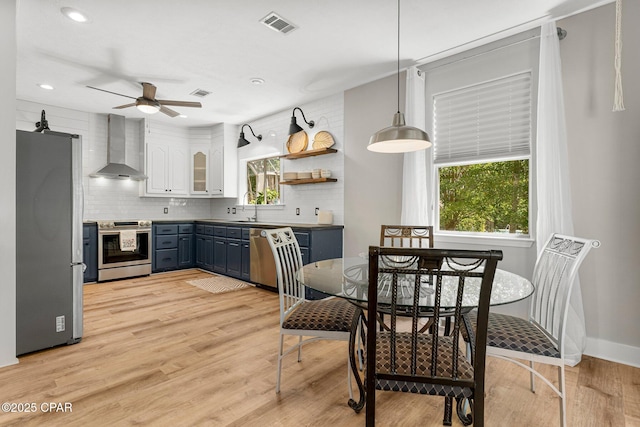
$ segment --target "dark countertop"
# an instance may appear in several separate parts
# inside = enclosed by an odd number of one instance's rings
[[[315,229],[343,229],[344,225],[328,224],[296,223],[282,223],[260,222],[252,222],[244,220],[237,220],[237,221],[221,219],[194,219],[188,220],[174,219],[168,220],[152,220],[152,223],[160,224],[177,223],[190,223],[194,222],[207,223],[226,226],[242,226],[256,228],[272,228],[285,227]],[[82,224],[89,225],[96,225],[98,220],[84,220]]]
[[[292,223],[253,222],[242,220],[237,221],[221,219],[196,219],[194,220],[153,220],[153,223],[187,223],[192,222],[207,223],[226,226],[242,226],[256,228],[273,228],[284,227],[301,228],[324,229],[343,229],[344,225],[326,224]]]

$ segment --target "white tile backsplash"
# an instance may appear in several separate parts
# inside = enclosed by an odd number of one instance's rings
[[[29,131],[33,130],[42,110],[46,111],[47,119],[52,130],[82,135],[83,151],[84,220],[117,219],[143,219],[160,220],[217,218],[234,220],[254,215],[252,209],[247,207],[244,212],[238,207],[235,215],[227,213],[227,209],[237,207],[238,199],[213,199],[149,197],[140,197],[140,182],[134,181],[93,178],[88,176],[107,164],[107,114],[89,113],[26,101],[17,100],[16,128]],[[337,182],[308,185],[281,185],[284,206],[259,208],[258,217],[259,221],[302,223],[317,223],[316,209],[333,211],[334,224],[344,224],[344,162],[343,149],[344,127],[344,95],[340,93],[326,98],[300,105],[307,119],[316,123],[313,129],[309,129],[297,111],[296,116],[299,124],[307,131],[309,138],[308,149],[312,148],[314,134],[322,130],[330,132],[336,142],[337,153],[295,160],[282,159],[282,171],[310,171],[315,168],[330,169]],[[249,123],[257,134],[262,133],[263,139],[260,143],[249,134],[250,145],[238,150],[238,165],[244,165],[243,160],[276,153],[285,154],[292,108],[269,116],[254,120]],[[144,148],[142,142],[142,119],[126,119],[126,161],[128,165],[140,170],[144,170]],[[182,141],[203,142],[201,137],[209,135],[207,131],[195,128],[187,130],[150,121],[151,125],[168,138],[176,138]],[[295,214],[296,208],[300,208],[300,215]],[[168,208],[168,214],[164,214],[164,208]]]

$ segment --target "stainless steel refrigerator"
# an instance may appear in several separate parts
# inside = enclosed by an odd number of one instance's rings
[[[16,140],[16,248],[17,252],[16,273],[16,350],[19,355],[61,345],[80,342],[83,332],[83,262],[82,211],[83,207],[81,138],[77,135],[54,132],[42,133],[17,131]]]

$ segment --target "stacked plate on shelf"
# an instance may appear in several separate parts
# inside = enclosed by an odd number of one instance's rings
[[[289,181],[298,179],[298,173],[296,172],[284,172],[283,174],[283,178],[285,181]]]

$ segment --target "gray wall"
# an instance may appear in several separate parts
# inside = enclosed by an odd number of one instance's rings
[[[380,225],[385,224],[399,223],[401,211],[402,166],[403,154],[385,154],[372,152],[366,149],[370,136],[377,131],[391,125],[393,115],[397,110],[397,79],[395,75],[370,83],[345,92],[344,105],[345,124],[344,163],[345,186],[344,193],[344,256],[354,256],[368,250],[368,246],[378,244]],[[403,72],[400,77],[400,105],[404,106],[405,79],[407,75]]]
[[[0,221],[3,225],[3,237],[0,241],[0,270],[2,274],[0,285],[0,366],[17,363],[15,341],[15,290],[16,285],[15,216],[15,175],[16,171],[15,160],[15,105],[16,55],[16,26],[15,22],[16,8],[16,1],[0,1],[0,50],[0,91],[3,95],[0,104],[0,148],[2,152],[0,159],[0,186],[2,187],[3,201],[0,205]]]
[[[568,31],[568,37],[561,42],[569,148],[573,211],[576,236],[601,239],[602,247],[591,252],[580,270],[580,275],[585,311],[587,339],[586,354],[640,366],[640,315],[637,310],[640,299],[640,246],[631,239],[640,234],[640,196],[635,187],[640,180],[640,104],[640,50],[636,47],[640,41],[640,28],[632,18],[640,15],[640,2],[625,2],[623,14],[623,81],[626,111],[613,113],[614,62],[614,29],[615,7],[611,4],[563,20],[557,24]],[[371,133],[389,125],[396,103],[395,75],[346,91],[345,99],[345,256],[354,256],[379,240],[379,226],[384,223],[399,222],[402,180],[402,156],[371,153],[365,149]],[[535,245],[529,248],[492,245],[506,254],[500,267],[530,277],[535,260]],[[526,303],[501,309],[525,315]],[[436,235],[436,245],[449,248],[453,243],[439,241]],[[475,247],[467,243],[454,245]]]
[[[637,21],[640,14],[640,1],[627,1],[623,7],[622,34],[623,48],[622,65],[625,111],[612,113],[614,90],[614,38],[615,6],[610,4],[564,20],[557,24],[567,30],[569,35],[560,43],[563,69],[575,234],[600,239],[603,245],[590,253],[580,272],[588,338],[587,349],[589,354],[609,358],[612,349],[621,358],[635,356],[636,365],[640,365],[640,315],[638,310],[640,301],[640,247],[635,239],[640,233],[640,194],[637,187],[640,182],[640,68],[640,28]]]

